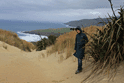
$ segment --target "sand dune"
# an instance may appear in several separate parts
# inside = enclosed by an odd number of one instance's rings
[[[46,50],[38,51],[33,50],[32,52],[25,52],[13,46],[7,44],[0,41],[0,83],[81,83],[82,80],[90,73],[91,69],[84,69],[83,72],[79,73],[80,74],[75,74],[75,72],[77,68],[77,59],[73,56],[72,56],[65,60],[61,60],[60,55],[64,55],[65,54],[60,54],[54,53],[48,56],[47,57]],[[120,66],[120,70],[122,70],[118,72],[118,74],[115,79],[114,82],[108,82],[111,83],[124,83],[124,78],[123,80],[124,74],[124,66]],[[104,78],[100,81],[97,83],[105,83],[107,82],[107,78],[108,77]],[[86,67],[90,62],[90,61],[85,64],[85,60],[83,60],[83,67]],[[97,76],[94,80],[98,80]],[[88,80],[87,83],[90,83]],[[51,48],[46,48],[49,49]]]

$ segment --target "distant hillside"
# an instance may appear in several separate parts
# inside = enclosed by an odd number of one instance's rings
[[[52,34],[52,35],[59,36],[67,32],[73,31],[69,29],[71,28],[60,28],[54,29],[50,28],[48,29],[42,29],[29,31],[24,31],[23,33],[37,34],[38,36],[39,32],[41,36],[42,35],[48,36]]]
[[[103,20],[103,21],[99,18],[94,18],[96,19],[81,19],[83,20],[72,21],[65,23],[64,24],[74,27],[81,26],[82,28],[82,24],[85,28],[86,27],[93,25],[100,26],[104,26],[104,23],[97,24],[100,22],[103,22],[104,20],[104,22],[108,23],[107,19],[106,18],[102,18]],[[110,22],[110,19],[109,20]]]

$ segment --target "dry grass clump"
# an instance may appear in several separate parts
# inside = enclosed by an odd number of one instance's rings
[[[31,49],[35,49],[35,46],[31,43],[26,41],[19,38],[17,34],[13,32],[0,29],[0,41],[2,41],[11,45],[19,48],[25,51],[31,51]]]
[[[71,31],[73,32],[66,33],[62,35],[61,35],[56,39],[55,43],[52,48],[53,49],[49,50],[49,52],[50,54],[56,52],[57,50],[59,55],[60,53],[64,52],[64,49],[67,48],[68,53],[67,54],[68,56],[66,57],[72,56],[70,55],[72,51],[73,53],[74,44],[75,40],[75,36],[76,32],[75,31]]]
[[[113,80],[117,72],[117,69],[122,61],[124,61],[124,9],[120,8],[119,11],[120,9],[119,15],[120,13],[120,16],[117,20],[117,17],[111,17],[109,14],[109,19],[111,19],[111,23],[108,19],[108,23],[105,27],[104,25],[104,29],[101,30],[97,29],[97,31],[98,33],[91,37],[93,40],[94,41],[90,42],[89,47],[90,47],[88,51],[85,53],[90,53],[90,54],[94,59],[94,61],[90,64],[93,64],[92,71],[82,82],[85,82],[88,78],[92,76],[92,78],[93,78],[103,73],[104,75],[108,74],[109,82],[113,77]],[[105,21],[104,23],[106,24]]]

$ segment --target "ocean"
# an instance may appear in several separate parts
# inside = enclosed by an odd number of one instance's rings
[[[56,28],[54,29],[59,28],[67,27],[68,26],[63,23],[56,23],[46,22],[42,22],[28,21],[16,21],[18,20],[13,21],[9,20],[0,20],[0,29],[1,29],[14,32],[18,34],[16,35],[18,35],[20,39],[26,40],[28,42],[35,42],[41,40],[39,36],[35,34],[22,33],[24,32],[22,31],[28,31],[40,29],[43,29]],[[45,38],[43,37],[48,38],[47,36],[43,35],[40,37]]]

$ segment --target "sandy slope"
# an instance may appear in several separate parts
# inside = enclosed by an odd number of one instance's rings
[[[26,52],[22,51],[19,49],[13,46],[11,46],[0,41],[0,83],[81,83],[82,80],[90,73],[91,69],[90,70],[88,69],[82,70],[84,71],[78,74],[75,74],[76,68],[77,70],[77,59],[73,58],[75,57],[73,56],[65,60],[61,61],[61,59],[57,56],[60,56],[56,53],[52,53],[54,54],[47,56],[46,54],[46,50],[44,50],[36,52],[35,50],[31,52]],[[116,77],[114,82],[108,82],[111,83],[124,83],[124,78],[123,80],[124,75],[123,66],[121,66],[120,69],[121,70]],[[106,83],[107,78],[103,78],[102,80],[97,83]],[[85,61],[83,61],[83,68],[84,67],[89,63],[85,64],[84,65]],[[96,76],[95,80],[98,81],[98,79]],[[7,49],[3,48],[3,47],[7,46]],[[86,82],[89,83],[91,82]]]

